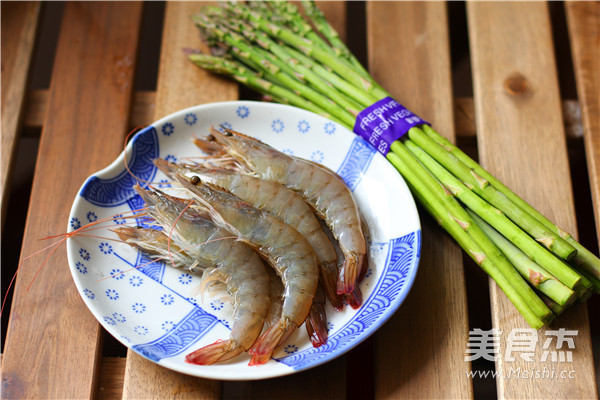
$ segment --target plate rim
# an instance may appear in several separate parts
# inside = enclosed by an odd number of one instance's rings
[[[406,277],[404,287],[397,301],[398,305],[394,310],[377,319],[362,335],[349,346],[331,357],[324,357],[308,365],[298,369],[291,367],[278,369],[262,376],[232,377],[217,374],[205,373],[206,368],[202,368],[202,373],[195,373],[176,364],[172,365],[165,365],[162,360],[156,361],[150,359],[133,348],[134,344],[126,343],[120,339],[114,328],[103,321],[102,317],[94,304],[84,296],[82,282],[76,277],[73,256],[72,241],[70,237],[67,241],[67,256],[70,271],[78,292],[88,309],[101,326],[127,348],[148,360],[163,367],[188,375],[203,378],[227,381],[237,381],[269,379],[288,375],[307,370],[324,364],[346,353],[357,346],[372,335],[386,323],[400,308],[411,291],[419,268],[422,246],[422,226],[414,197],[408,188],[406,182],[399,172],[394,169],[394,171],[406,187],[414,214],[416,228],[408,234],[413,233],[417,236],[417,242],[415,246],[414,262],[411,267],[410,274]],[[92,178],[106,175],[111,176],[110,172],[114,170],[118,173],[124,162],[131,155],[135,141],[151,127],[157,128],[178,116],[191,112],[207,112],[214,108],[233,107],[244,105],[258,106],[268,109],[278,109],[310,114],[312,116],[326,121],[335,123],[349,133],[355,135],[345,127],[321,115],[290,105],[249,100],[237,100],[233,101],[222,101],[195,105],[172,112],[152,122],[135,133],[124,149],[109,165],[89,175],[84,181],[75,196],[69,215],[67,227],[70,231],[69,221],[74,217],[82,198],[80,194]],[[384,162],[393,168],[381,153],[375,151],[374,157],[381,157]]]

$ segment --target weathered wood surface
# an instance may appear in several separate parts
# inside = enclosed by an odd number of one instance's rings
[[[0,191],[1,229],[3,233],[7,201],[9,196],[12,171],[18,143],[18,134],[22,120],[26,95],[26,86],[29,73],[41,6],[39,2],[3,2],[1,6],[1,24],[2,28],[1,43],[1,69],[2,73],[1,88],[1,102]]]
[[[37,239],[65,231],[71,204],[82,182],[92,173],[109,164],[121,151],[127,130],[134,69],[142,7],[140,3],[121,4],[73,3],[65,4],[63,23],[61,27],[46,116],[41,137],[22,251],[22,259],[48,244]],[[2,398],[89,398],[96,390],[96,375],[101,345],[101,327],[85,306],[72,280],[66,260],[66,252],[63,245],[36,276],[42,257],[32,259],[21,266],[16,284],[2,363]]]
[[[418,274],[410,295],[397,314],[381,328],[376,337],[375,397],[383,399],[394,398],[469,398],[473,396],[471,383],[464,374],[471,364],[464,361],[464,345],[468,336],[468,324],[465,285],[461,249],[443,233],[432,219],[421,218],[423,242]],[[402,104],[429,121],[450,139],[454,140],[451,74],[446,8],[445,3],[375,2],[367,4],[367,28],[370,70],[374,78]],[[389,38],[402,38],[402,46]]]
[[[453,100],[454,105],[453,110],[455,137],[468,139],[476,137],[476,131],[473,99],[469,97],[460,97]],[[154,115],[156,96],[156,91],[135,91],[130,117],[131,128],[150,125],[154,120]],[[42,89],[40,90],[31,90],[28,94],[28,100],[26,106],[23,126],[30,128],[40,128],[43,124],[43,120],[46,110],[49,91]],[[568,140],[575,140],[583,138],[583,128],[578,100],[563,100],[561,104],[563,115],[565,132]]]
[[[563,135],[559,92],[548,9],[545,3],[515,3],[474,2],[467,5],[472,59],[475,111],[480,163],[514,191],[564,229],[576,236],[575,213],[571,188],[565,136]],[[505,374],[497,379],[498,398],[597,398],[588,316],[586,304],[576,305],[560,318],[554,326],[577,331],[572,363],[560,365],[550,359],[542,362],[542,347],[547,338],[545,334],[552,328],[540,330],[537,334],[539,341],[531,361],[521,358],[523,349],[510,353],[509,336],[516,329],[527,328],[527,324],[493,281],[490,285],[494,328],[502,331],[499,356],[495,368]],[[563,370],[574,371],[572,379],[527,379],[515,377],[516,371]],[[555,350],[553,343],[547,350]],[[511,377],[509,371],[515,371]]]
[[[591,190],[595,213],[596,232],[600,232],[600,75],[598,71],[600,71],[600,2],[583,2],[576,1],[565,3],[571,46],[578,96],[581,107],[586,157]],[[597,236],[600,244],[600,235]]]
[[[189,17],[200,10],[204,3],[192,2],[173,2],[166,5],[154,115],[154,121],[178,110],[205,103],[237,99],[238,88],[235,84],[200,70],[183,56],[182,48],[200,48],[202,44],[198,34]],[[217,399],[221,397],[221,381],[202,379],[180,374],[157,365],[129,350],[128,352],[123,393],[123,398],[130,399],[168,398]]]
[[[257,382],[213,381],[181,375],[158,366],[130,351],[126,357],[102,357],[102,330],[82,302],[69,274],[64,249],[58,251],[27,291],[41,261],[25,264],[17,282],[2,363],[1,398],[190,398],[199,399],[276,398],[299,399],[418,398],[472,398],[474,380],[465,378],[472,366],[464,360],[469,336],[462,252],[428,217],[423,215],[423,245],[419,276],[403,307],[374,336],[348,354],[312,370],[282,378]],[[366,6],[367,56],[373,75],[393,96],[429,121],[450,139],[477,139],[481,162],[511,187],[571,232],[576,233],[572,188],[568,171],[567,140],[576,151],[584,140],[595,211],[599,205],[598,34],[598,2],[565,2],[581,115],[576,100],[560,100],[546,3],[467,3],[475,97],[453,99],[447,8],[442,2],[368,2]],[[122,149],[124,136],[133,127],[147,124],[172,112],[193,105],[239,98],[237,85],[196,68],[182,56],[182,49],[203,47],[189,16],[204,4],[167,2],[156,91],[132,92],[142,3],[66,3],[65,7],[50,89],[26,92],[26,80],[40,11],[35,4],[2,3],[2,190],[5,194],[16,142],[22,126],[43,128],[22,252],[23,258],[44,246],[35,239],[64,231],[70,204],[84,178],[113,161]],[[578,305],[552,327],[577,330],[572,363],[544,363],[519,360],[513,364],[501,358],[496,365],[497,371],[573,370],[573,379],[498,378],[496,382],[499,398],[597,398],[588,319],[598,302],[591,302],[589,315],[585,305]],[[493,326],[503,330],[500,354],[504,355],[510,329],[527,326],[494,283],[490,284]],[[346,37],[346,2],[318,3],[335,27]],[[541,330],[534,359],[538,361],[547,330]],[[25,19],[11,18],[10,8],[19,9]],[[20,35],[21,41],[13,42],[7,31]]]
[[[243,397],[256,400],[270,398],[329,400],[346,399],[346,385],[348,384],[350,388],[360,386],[364,382],[346,382],[346,357],[340,357],[332,362],[308,371],[303,372],[300,379],[293,375],[270,380],[257,381],[241,384],[237,389]],[[330,21],[340,33],[341,37],[345,38],[346,26],[345,12],[346,6],[344,2],[323,2],[318,4]],[[372,372],[365,371],[366,375]],[[369,366],[368,362],[365,367]]]

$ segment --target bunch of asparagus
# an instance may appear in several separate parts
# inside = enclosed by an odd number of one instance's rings
[[[386,157],[401,174],[417,199],[440,224],[500,287],[530,325],[537,329],[548,324],[573,302],[586,300],[593,292],[600,292],[600,260],[593,254],[511,191],[450,142],[425,123],[411,128],[402,138],[393,142]],[[339,123],[352,130],[359,112],[380,100],[392,96],[375,82],[366,70],[347,48],[319,9],[310,1],[303,1],[305,18],[293,3],[251,1],[246,3],[226,2],[219,7],[209,6],[193,18],[212,54],[193,53],[188,55],[189,59],[202,68],[227,75],[276,101],[309,110]]]

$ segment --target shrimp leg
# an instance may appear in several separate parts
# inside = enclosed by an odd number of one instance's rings
[[[211,183],[223,188],[247,202],[258,208],[266,211],[279,218],[296,229],[308,240],[315,252],[319,266],[320,280],[329,300],[335,309],[341,310],[343,306],[343,298],[337,294],[337,282],[338,276],[337,255],[331,240],[327,237],[312,209],[298,193],[276,182],[234,172],[230,170],[218,169],[210,169],[197,165],[184,165],[171,163],[162,159],[157,159],[153,162],[158,168],[173,179],[176,173],[188,176],[196,174],[202,181]]]
[[[275,181],[285,185],[299,192],[314,208],[318,214],[322,216],[338,241],[345,258],[338,277],[337,292],[349,294],[354,292],[366,253],[366,241],[362,232],[360,214],[350,191],[339,177],[327,169],[309,161],[288,156],[257,140],[227,128],[222,132],[211,128],[211,138],[233,157],[243,166],[261,178]],[[195,140],[200,147],[206,149],[215,143],[199,140]]]
[[[193,352],[186,357],[186,361],[195,364],[209,364],[225,361],[249,350],[260,334],[268,311],[270,300],[269,277],[262,259],[250,247],[230,238],[231,234],[225,230],[218,227],[203,214],[191,208],[186,208],[188,202],[169,196],[157,190],[145,190],[137,186],[133,187],[142,197],[148,206],[148,213],[167,231],[173,230],[172,238],[176,247],[183,250],[197,265],[205,267],[209,265],[215,266],[203,272],[207,275],[202,279],[224,282],[232,299],[234,310],[232,329],[229,340],[221,340]],[[168,257],[169,250],[165,247],[166,239],[152,241],[150,246],[146,244],[138,246],[147,249],[153,246],[155,250]],[[134,233],[142,230],[133,229]]]
[[[249,351],[253,356],[249,365],[260,365],[270,360],[275,349],[289,337],[305,320],[310,310],[318,283],[318,270],[315,253],[308,241],[295,229],[277,218],[208,183],[202,183],[198,177],[193,177],[194,184],[180,174],[176,177],[182,185],[190,190],[196,200],[206,208],[214,221],[254,247],[268,259],[282,280],[285,295],[281,317],[276,324],[271,327],[260,336]]]

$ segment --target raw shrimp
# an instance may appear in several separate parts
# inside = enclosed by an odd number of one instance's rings
[[[274,180],[299,192],[315,209],[331,229],[341,248],[345,258],[339,273],[337,292],[349,294],[353,292],[357,284],[367,249],[364,235],[361,228],[361,220],[358,208],[349,189],[338,176],[327,169],[309,161],[286,155],[255,139],[229,129],[223,128],[224,132],[212,129],[208,140],[196,139],[196,145],[210,153],[215,151],[214,141],[222,146],[223,150],[233,157],[241,164],[263,179]]]
[[[285,297],[281,316],[277,323],[262,334],[249,351],[253,356],[249,365],[260,365],[270,360],[275,349],[289,337],[305,320],[310,310],[318,283],[318,270],[315,253],[308,241],[296,230],[276,217],[249,204],[209,183],[202,183],[198,177],[192,177],[194,184],[181,175],[177,175],[178,180],[193,193],[195,199],[207,209],[214,221],[258,249],[270,262],[282,279]]]
[[[137,249],[142,251],[151,256],[163,260],[169,260],[170,265],[178,268],[187,270],[195,274],[202,275],[204,269],[214,267],[213,263],[205,262],[200,258],[195,258],[186,252],[173,242],[169,243],[169,237],[161,230],[139,227],[121,226],[111,230],[117,234],[122,241]]]
[[[269,268],[270,288],[270,304],[266,319],[265,321],[264,330],[266,330],[275,325],[279,320],[281,316],[283,308],[284,293],[284,289],[282,281],[280,277],[276,273],[274,268]]]
[[[327,317],[325,309],[325,295],[321,285],[318,285],[313,302],[305,323],[307,332],[312,344],[316,348],[327,343],[328,335]],[[284,288],[281,279],[276,273],[274,269],[270,269],[271,286],[271,302],[265,324],[265,330],[276,324],[281,315],[283,304],[283,298]]]
[[[326,344],[328,336],[327,323],[327,317],[325,309],[326,297],[322,285],[318,284],[309,314],[306,320],[306,327],[310,340],[314,347],[319,347],[322,345]]]
[[[262,260],[254,250],[240,242],[230,239],[222,239],[232,236],[229,232],[217,226],[201,212],[187,207],[189,203],[183,200],[171,197],[157,190],[145,190],[136,185],[134,189],[140,194],[148,206],[148,213],[168,232],[172,232],[172,239],[178,248],[195,260],[197,267],[216,266],[205,271],[205,283],[214,280],[225,283],[234,307],[233,324],[229,340],[221,340],[186,355],[186,361],[195,364],[209,364],[230,359],[249,349],[260,334],[269,308],[270,294],[268,271]],[[164,246],[165,240],[152,243],[155,248],[159,245]],[[146,249],[152,248],[146,244]]]
[[[266,180],[224,169],[210,169],[197,165],[175,164],[162,159],[157,159],[153,162],[162,171],[173,179],[176,173],[189,176],[196,175],[203,181],[212,183],[227,190],[247,202],[278,217],[296,229],[308,240],[315,252],[319,266],[320,276],[320,281],[332,305],[339,311],[343,306],[342,297],[337,294],[336,289],[338,276],[337,255],[331,240],[327,237],[312,209],[301,196],[294,191],[274,181]]]

